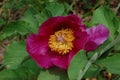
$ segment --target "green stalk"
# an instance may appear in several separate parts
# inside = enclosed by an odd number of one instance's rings
[[[104,48],[100,53],[96,52],[90,59],[87,63],[85,67],[84,66],[84,70],[79,73],[77,80],[81,80],[89,68],[92,64],[93,63],[105,52],[115,45],[119,42],[120,42],[120,36],[118,36],[118,37]]]

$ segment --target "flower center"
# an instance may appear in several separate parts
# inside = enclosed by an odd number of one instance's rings
[[[58,53],[63,55],[67,53],[71,50],[72,50],[73,46],[73,43],[72,42],[75,38],[72,30],[68,28],[66,29],[62,29],[58,31],[55,32],[54,35],[52,35],[50,36],[48,44],[52,51],[58,52]]]

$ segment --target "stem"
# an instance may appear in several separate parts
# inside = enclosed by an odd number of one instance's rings
[[[119,42],[120,42],[120,34],[116,39],[109,44],[100,52],[99,57],[105,52],[115,45]]]
[[[115,10],[116,15],[118,11],[118,10],[120,7],[120,3],[119,3]]]
[[[77,80],[81,80],[84,75],[92,64],[93,62],[97,60],[99,54],[96,52],[89,61],[88,61],[86,66],[85,66],[84,70],[80,72]]]
[[[96,52],[90,59],[87,63],[86,66],[85,66],[83,71],[80,71],[79,75],[78,76],[77,80],[81,80],[82,78],[85,74],[89,68],[92,64],[94,62],[105,52],[115,45],[119,42],[120,42],[120,36],[118,36],[118,37],[104,48],[100,53]]]

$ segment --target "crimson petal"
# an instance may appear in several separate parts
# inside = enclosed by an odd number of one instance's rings
[[[39,29],[39,34],[42,35],[47,36],[49,39],[49,37],[51,34],[55,34],[53,33],[63,28],[72,28],[70,29],[77,31],[75,30],[82,29],[86,29],[86,27],[83,23],[82,25],[82,19],[81,19],[75,15],[70,15],[68,16],[59,16],[50,18],[41,25]]]
[[[89,37],[84,49],[88,51],[95,50],[98,46],[99,45],[103,43],[108,37],[109,35],[109,31],[104,25],[100,24],[99,25],[91,27],[90,29],[87,29],[87,34],[88,32]]]
[[[27,43],[27,47],[26,47],[28,52],[30,55],[37,63],[40,67],[48,68],[54,65],[52,64],[51,59],[51,55],[47,52],[49,52],[49,48],[47,42],[48,42],[44,36],[36,35],[33,34],[29,36],[29,39],[28,37],[26,41]]]
[[[54,55],[53,53],[52,60],[53,64],[58,67],[62,69],[67,69],[68,67],[68,57],[69,53],[64,55],[63,55],[56,53]]]

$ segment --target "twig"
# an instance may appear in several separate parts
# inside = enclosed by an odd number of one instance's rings
[[[115,10],[116,15],[120,7],[120,3],[119,3]]]

